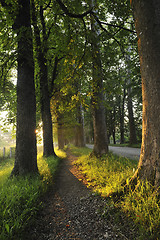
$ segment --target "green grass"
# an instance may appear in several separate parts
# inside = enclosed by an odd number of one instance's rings
[[[150,236],[151,237],[147,239],[160,239],[160,200],[158,196],[157,190],[148,182],[147,181],[145,182],[139,182],[135,190],[134,191],[130,190],[128,194],[126,195],[124,200],[121,202],[121,206],[123,210],[139,227],[144,236],[148,234],[149,232]]]
[[[105,197],[109,195],[113,192],[120,191],[123,189],[122,186],[123,183],[132,176],[137,166],[137,162],[133,161],[135,160],[130,160],[126,158],[115,156],[113,154],[109,153],[109,154],[104,156],[99,159],[94,156],[91,157],[90,155],[86,156],[86,155],[79,157],[75,164],[78,166],[80,171],[85,175],[88,182],[88,186],[93,187],[93,189],[96,193],[100,194]]]
[[[59,151],[57,154],[59,157],[55,157],[43,158],[42,155],[39,155],[38,160],[38,166],[40,174],[41,175],[33,176],[19,177],[9,178],[9,176],[13,167],[14,161],[13,159],[6,160],[0,163],[0,168],[0,240],[14,239],[18,239],[17,237],[22,231],[30,222],[41,206],[40,198],[48,189],[53,180],[54,175],[59,165],[60,157],[65,157],[64,153]]]
[[[87,155],[93,151],[87,147],[75,147],[75,146],[71,144],[68,146],[65,147],[68,148],[71,150],[72,154],[76,156],[80,156]]]
[[[126,158],[115,156],[110,153],[100,158],[97,158],[87,154],[83,154],[84,150],[82,148],[82,154],[80,154],[81,151],[79,147],[76,151],[75,147],[71,147],[71,152],[73,151],[75,154],[78,150],[78,156],[80,156],[75,163],[79,169],[84,175],[88,182],[88,187],[91,187],[93,191],[106,198],[107,202],[104,216],[111,218],[108,216],[112,215],[114,219],[114,223],[116,220],[121,225],[124,230],[128,228],[129,221],[131,223],[130,225],[131,229],[136,228],[139,234],[136,239],[160,239],[160,201],[157,193],[153,187],[147,182],[139,182],[135,190],[133,191],[130,189],[129,193],[125,195],[122,199],[115,203],[112,198],[112,193],[123,190],[122,186],[125,181],[128,182],[137,167],[137,161],[131,160]],[[122,224],[122,220],[124,216],[129,219]]]

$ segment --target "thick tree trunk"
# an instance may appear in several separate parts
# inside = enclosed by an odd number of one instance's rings
[[[94,136],[94,146],[93,153],[97,155],[101,155],[108,152],[108,142],[106,125],[105,112],[104,104],[103,83],[103,79],[102,68],[100,52],[99,39],[99,35],[98,26],[92,16],[91,19],[91,28],[92,34],[91,38],[92,52],[92,62],[93,66],[92,71],[92,87],[93,91],[92,96],[92,110],[93,116]],[[91,7],[93,7],[96,2],[92,0],[91,1]]]
[[[29,173],[33,173],[38,172],[37,163],[36,135],[35,133],[36,127],[36,101],[35,96],[34,73],[33,51],[32,42],[32,34],[30,20],[30,0],[19,0],[19,13],[17,17],[15,26],[17,27],[18,35],[18,51],[17,49],[18,57],[18,68],[17,91],[17,120],[16,143],[16,158],[14,168],[11,175],[23,175]]]
[[[160,120],[160,1],[154,0],[134,0],[130,2],[133,8],[133,9],[138,40],[138,44],[140,59],[142,82],[143,113],[142,143],[141,152],[138,169],[135,176],[137,176],[143,179],[148,179],[152,184],[156,186],[160,186]]]
[[[106,128],[105,119],[104,109],[103,105],[99,102],[97,107],[97,109],[95,105],[93,108],[93,117],[94,135],[94,147],[93,152],[97,155],[101,155],[108,152],[108,145],[107,132]]]

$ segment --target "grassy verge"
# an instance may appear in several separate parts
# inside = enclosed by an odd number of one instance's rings
[[[82,154],[80,154],[81,148],[77,149],[72,146],[71,151],[75,153],[78,152],[79,159],[75,162],[79,169],[84,175],[88,182],[88,187],[92,187],[93,191],[107,199],[106,209],[104,211],[103,215],[104,215],[111,220],[111,216],[119,225],[122,230],[126,231],[126,229],[134,229],[135,232],[138,231],[138,235],[134,239],[160,239],[160,201],[157,193],[151,185],[147,182],[139,182],[139,183],[134,191],[130,190],[128,194],[124,196],[124,198],[115,203],[111,197],[107,197],[112,193],[122,190],[122,185],[124,181],[128,181],[132,176],[137,166],[137,162],[126,158],[115,156],[111,154],[105,155],[100,158],[92,157],[89,155],[87,155],[87,149],[84,155],[84,149],[82,149]]]
[[[137,148],[141,148],[141,143],[133,144],[125,143],[123,144],[110,144],[110,146],[121,147],[128,147]]]
[[[53,177],[58,167],[61,157],[65,157],[64,153],[59,151],[57,154],[60,157],[55,157],[43,158],[41,154],[38,157],[38,166],[40,174],[39,176],[30,176],[14,178],[10,179],[9,176],[13,167],[14,161],[13,159],[6,160],[0,163],[0,240],[15,239],[19,239],[17,237],[22,230],[30,223],[34,216],[41,207],[40,198],[47,190],[49,186],[53,181]]]

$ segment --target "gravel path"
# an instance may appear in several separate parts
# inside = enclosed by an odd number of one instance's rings
[[[75,160],[75,157],[71,156],[67,159],[62,161],[60,170],[57,176],[55,185],[54,186],[44,200],[44,207],[37,217],[37,219],[35,222],[35,226],[28,230],[30,234],[26,234],[25,239],[34,240],[69,240],[73,239],[86,240],[95,240],[124,239],[122,240],[129,239],[122,234],[113,223],[103,218],[101,213],[104,211],[105,201],[99,197],[96,196],[80,181],[76,177],[81,178],[75,166],[72,165],[72,161]]]

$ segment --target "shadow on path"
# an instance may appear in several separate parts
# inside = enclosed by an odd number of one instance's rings
[[[104,219],[100,213],[103,211],[105,204],[105,200],[103,200],[99,197],[95,196],[89,189],[72,174],[72,172],[76,175],[77,171],[75,167],[72,166],[72,161],[76,158],[70,155],[68,158],[62,161],[60,169],[56,179],[55,185],[45,197],[43,203],[44,209],[39,213],[35,222],[35,226],[30,228],[28,236],[24,239],[37,240],[69,240],[73,239],[86,240],[90,240],[123,239],[128,239],[123,235],[112,225]]]

